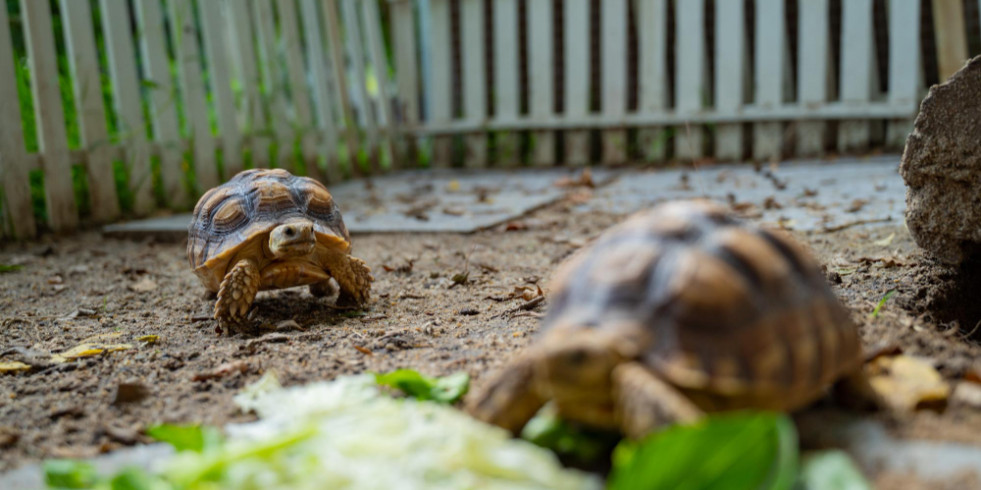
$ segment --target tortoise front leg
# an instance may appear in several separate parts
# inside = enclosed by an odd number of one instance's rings
[[[236,329],[243,322],[258,291],[260,283],[260,275],[257,264],[253,260],[244,259],[237,262],[226,274],[220,286],[214,309],[214,318],[218,320],[221,329],[230,333],[232,329]]]
[[[528,421],[541,409],[545,402],[534,387],[534,357],[527,355],[522,355],[493,375],[489,382],[467,399],[466,411],[479,420],[504,428],[517,435]]]
[[[371,283],[373,279],[370,269],[363,260],[340,252],[324,254],[324,267],[337,282],[340,287],[340,292],[337,303],[353,303],[359,306],[364,305],[368,300],[370,296]],[[316,293],[312,288],[311,292]]]
[[[639,363],[634,362],[620,365],[612,372],[614,400],[618,422],[624,435],[632,439],[640,439],[658,427],[670,424],[691,422],[701,417],[703,412],[680,392],[659,378],[647,368]]]

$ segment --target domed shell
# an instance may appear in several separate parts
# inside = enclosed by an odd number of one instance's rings
[[[187,256],[191,267],[209,289],[216,290],[231,260],[237,252],[257,240],[265,240],[272,229],[288,220],[300,218],[313,222],[318,244],[348,252],[350,248],[350,236],[339,211],[326,187],[314,179],[294,175],[283,169],[253,169],[240,172],[227,182],[206,192],[195,206],[188,232]]]
[[[705,201],[676,201],[637,214],[607,232],[561,267],[553,280],[552,305],[542,330],[569,328],[603,328],[623,334],[625,342],[636,342],[641,361],[703,408],[711,410],[747,408],[793,410],[817,398],[831,382],[856,368],[862,360],[857,328],[830,289],[818,265],[805,249],[781,232],[748,225],[729,214],[724,207]]]

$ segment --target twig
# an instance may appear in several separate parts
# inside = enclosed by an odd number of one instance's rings
[[[836,232],[852,227],[867,224],[887,222],[893,221],[891,217],[887,217],[885,218],[865,219],[853,221],[830,227],[824,227],[821,231],[825,233]]]

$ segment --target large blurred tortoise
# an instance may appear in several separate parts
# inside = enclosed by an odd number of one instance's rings
[[[282,169],[254,169],[241,172],[226,183],[207,191],[197,203],[189,230],[187,253],[189,264],[206,288],[218,296],[213,310],[220,328],[234,329],[242,324],[258,291],[309,285],[311,294],[320,297],[335,291],[330,282],[332,277],[340,287],[339,300],[361,305],[369,299],[372,277],[369,267],[361,260],[350,255],[351,247],[350,235],[328,189],[313,179],[295,176]]]
[[[619,430],[630,437],[641,437],[662,424],[692,421],[706,412],[747,408],[786,411],[797,409],[819,398],[836,379],[853,374],[854,388],[867,388],[860,370],[863,359],[856,326],[830,289],[815,260],[801,246],[781,234],[741,223],[719,206],[703,201],[682,201],[665,204],[637,214],[603,234],[595,243],[572,257],[555,273],[551,307],[536,342],[490,379],[468,402],[467,410],[478,418],[516,432],[550,399],[563,419],[598,428]]]

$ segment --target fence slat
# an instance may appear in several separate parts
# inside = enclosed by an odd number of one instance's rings
[[[372,66],[377,86],[377,104],[379,108],[379,123],[385,134],[383,138],[383,149],[389,156],[390,167],[394,168],[398,166],[399,155],[395,147],[395,120],[392,111],[392,102],[394,98],[391,81],[389,75],[389,65],[384,49],[381,31],[381,18],[379,14],[377,2],[361,2],[364,33],[368,47],[368,59]]]
[[[745,104],[747,84],[747,59],[745,24],[740,20],[744,18],[744,6],[742,2],[722,1],[715,4],[715,56],[716,64],[714,73],[715,109],[720,112],[736,112]],[[715,157],[720,160],[740,160],[743,156],[743,129],[741,124],[721,124],[717,126],[715,140]]]
[[[355,82],[352,86],[350,92],[352,99],[358,103],[358,112],[359,118],[364,124],[367,138],[369,161],[373,175],[380,172],[380,163],[379,138],[375,112],[370,95],[367,90],[366,70],[360,24],[357,11],[356,0],[342,0],[342,14],[345,21],[346,46]]]
[[[410,127],[418,124],[420,119],[419,108],[419,79],[415,24],[412,1],[401,1],[390,3],[390,14],[398,93],[398,111],[401,123]]]
[[[494,118],[504,120],[514,119],[518,117],[520,95],[519,82],[518,7],[517,0],[494,0],[493,6],[494,78]],[[496,152],[495,159],[497,164],[503,166],[520,166],[519,135],[515,132],[501,132],[496,135],[495,142]]]
[[[262,83],[265,89],[264,105],[272,126],[265,128],[271,130],[276,147],[276,153],[273,157],[275,166],[293,171],[293,142],[295,137],[287,117],[287,109],[286,96],[287,84],[278,48],[272,0],[255,0],[253,5],[258,37],[259,55]]]
[[[347,78],[344,60],[343,42],[337,17],[336,0],[326,0],[323,4],[324,22],[330,49],[330,59],[337,105],[341,111],[345,140],[349,157],[349,163],[352,174],[356,176],[362,174],[359,166],[357,157],[359,149],[357,127],[351,107],[347,82]]]
[[[78,211],[75,201],[62,102],[58,84],[59,80],[50,6],[48,2],[29,1],[22,3],[26,32],[26,42],[31,71],[31,86],[36,110],[38,146],[43,157],[44,184],[49,224],[55,232],[64,232],[76,228],[78,221]]]
[[[872,5],[871,0],[851,0],[842,4],[842,40],[840,84],[842,103],[852,105],[864,105],[870,101],[873,81],[874,59]],[[844,152],[862,150],[868,147],[872,130],[868,121],[844,121],[839,124],[838,139],[839,150]]]
[[[614,117],[626,114],[627,80],[627,31],[624,27],[627,19],[627,0],[607,0],[602,2],[601,27],[601,59],[602,63],[601,76],[601,108],[603,112]],[[607,164],[625,163],[627,159],[627,133],[625,129],[610,129],[602,132],[602,163]]]
[[[280,29],[283,45],[283,50],[282,54],[285,58],[289,89],[291,96],[291,105],[295,119],[292,124],[296,128],[300,154],[304,162],[306,175],[318,180],[325,180],[319,166],[319,157],[316,144],[317,138],[311,106],[311,100],[303,57],[303,46],[300,36],[300,29],[298,24],[295,0],[276,2],[278,8]]]
[[[702,111],[705,86],[705,67],[706,51],[704,29],[704,3],[700,1],[677,2],[676,9],[677,41],[676,72],[676,109],[681,116]],[[675,140],[675,155],[682,159],[695,159],[701,157],[704,151],[703,129],[696,125],[686,124],[685,127],[678,128]]]
[[[936,38],[936,53],[940,82],[945,81],[963,66],[968,57],[968,48],[965,21],[963,13],[963,0],[932,0],[932,7],[934,26],[934,31]]]
[[[668,101],[667,78],[667,13],[665,0],[637,0],[636,20],[638,36],[638,49],[639,67],[638,72],[639,112],[656,113],[664,111]],[[637,136],[642,159],[649,161],[663,160],[666,153],[668,132],[654,128],[639,129]]]
[[[533,118],[543,118],[552,117],[554,110],[554,80],[553,70],[555,53],[553,35],[553,2],[540,1],[527,3],[528,40],[529,106],[529,115]],[[551,165],[556,163],[554,132],[549,131],[534,131],[533,135],[534,141],[531,159],[534,165]]]
[[[223,14],[221,4],[213,0],[198,2],[200,12],[204,46],[209,68],[209,78],[217,114],[218,132],[222,142],[222,161],[225,180],[242,170],[241,134],[237,122],[229,68],[226,26],[228,21]]]
[[[198,187],[197,191],[202,192],[219,184],[218,170],[215,161],[215,142],[211,133],[207,103],[200,65],[201,52],[197,40],[197,29],[195,25],[191,0],[169,0],[171,36],[177,69],[187,127],[189,134],[193,161],[192,166]]]
[[[484,52],[485,39],[484,16],[484,0],[463,0],[461,4],[461,25],[460,29],[463,53],[467,53],[461,58],[462,66],[463,114],[465,119],[480,123],[487,118],[485,68],[486,58],[475,54]],[[465,136],[466,150],[463,164],[468,167],[484,167],[488,162],[486,133],[481,132]]]
[[[451,38],[450,31],[450,19],[449,0],[429,0],[429,7],[428,16],[430,25],[428,35],[428,50],[430,54],[429,80],[430,86],[427,113],[428,121],[434,123],[449,123],[452,118],[452,107],[451,103],[452,89],[452,71],[450,47]],[[451,140],[447,137],[434,137],[433,142],[432,164],[437,167],[449,167],[451,160]]]
[[[168,205],[179,209],[191,205],[184,181],[183,160],[183,151],[176,108],[178,103],[177,91],[172,81],[165,37],[163,17],[159,0],[137,0],[135,4],[138,26],[142,34],[140,38],[140,46],[143,62],[144,76],[149,88],[149,115],[153,130],[154,139],[160,149],[160,167],[163,192]]]
[[[920,0],[891,0],[889,11],[889,101],[897,105],[909,105],[911,109],[917,107],[922,84],[921,58],[919,46],[920,30]],[[903,148],[907,135],[913,130],[913,117],[893,121],[888,122],[886,142],[887,146],[894,148]]]
[[[121,212],[116,191],[101,85],[90,3],[64,0],[60,3],[64,23],[66,44],[73,83],[73,87],[81,144],[87,151],[86,170],[93,219],[99,222],[106,222],[117,218]]]
[[[831,87],[829,64],[830,60],[829,27],[829,0],[810,0],[799,3],[799,54],[798,59],[803,61],[798,64],[799,104],[804,107],[824,105],[828,100]],[[800,121],[796,128],[796,154],[803,156],[819,155],[824,151],[827,134],[827,124],[819,121]]]
[[[251,163],[256,168],[264,168],[269,166],[269,140],[257,134],[265,127],[264,118],[264,109],[259,87],[261,82],[256,62],[257,58],[253,42],[255,33],[251,20],[251,11],[249,3],[238,1],[228,1],[226,6],[230,15],[230,44],[233,49],[232,60],[235,66],[237,77],[242,87],[242,106],[239,110],[239,125],[248,141],[248,145],[251,149]]]
[[[129,184],[133,197],[133,212],[138,215],[147,214],[154,206],[152,183],[152,174],[149,159],[149,148],[147,144],[138,73],[135,61],[134,43],[129,21],[130,17],[128,3],[124,0],[102,0],[101,7],[110,77],[113,88],[113,108],[117,116],[119,131],[123,136],[125,151],[125,162],[129,171]]]
[[[780,106],[784,101],[784,73],[787,68],[785,63],[787,50],[784,7],[784,0],[756,0],[755,11],[755,52],[754,67],[755,93],[754,100],[756,105],[766,108]],[[766,160],[779,159],[782,153],[783,141],[782,122],[763,122],[754,124],[753,151],[753,158],[757,160]]]
[[[565,4],[563,33],[564,41],[564,85],[565,89],[564,112],[567,119],[576,119],[584,117],[589,113],[590,87],[590,57],[589,0],[566,0]],[[589,161],[589,132],[585,130],[570,130],[565,135],[565,162],[570,165],[586,165]]]
[[[326,178],[331,183],[338,183],[342,178],[337,159],[337,128],[332,109],[330,93],[331,86],[325,62],[326,56],[317,7],[317,0],[301,0],[301,13],[313,91],[313,105],[317,118],[318,129],[323,135],[319,151],[325,158]]]
[[[30,192],[29,173],[32,164],[26,154],[18,94],[15,83],[0,83],[0,125],[3,129],[0,133],[0,179],[2,179],[4,203],[2,212],[9,216],[10,234],[17,238],[30,238],[36,235],[37,228],[34,216]],[[10,26],[7,9],[3,7],[0,11],[0,80],[16,80],[15,61],[10,32]],[[6,234],[9,230],[3,229],[0,234]]]

